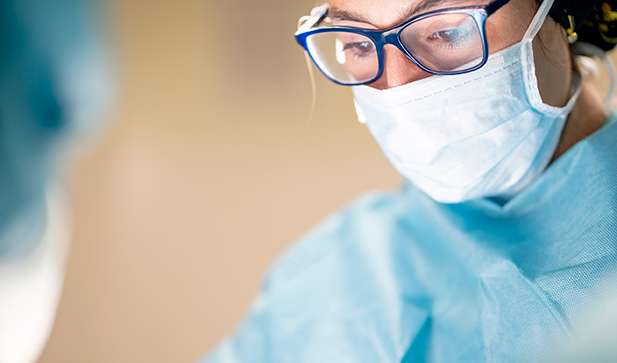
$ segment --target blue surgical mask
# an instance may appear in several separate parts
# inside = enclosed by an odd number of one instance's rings
[[[365,122],[382,149],[397,170],[435,200],[444,203],[457,203],[484,197],[511,196],[521,190],[545,169],[553,156],[566,120],[577,100],[581,87],[580,79],[565,107],[554,107],[544,103],[539,93],[535,70],[532,41],[541,27],[553,2],[545,0],[534,18],[522,41],[489,56],[487,64],[478,71],[454,76],[435,76],[390,89],[380,90],[365,86],[352,87],[359,120]]]

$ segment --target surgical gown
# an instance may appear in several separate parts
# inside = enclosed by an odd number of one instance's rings
[[[330,217],[288,250],[270,269],[260,292],[239,329],[205,358],[204,363],[327,362],[345,363],[408,362],[513,362],[544,361],[542,357],[577,332],[594,313],[594,307],[615,291],[615,274],[617,270],[617,123],[612,123],[577,144],[555,162],[528,187],[504,204],[488,199],[449,205],[437,203],[410,184],[398,192],[371,193]]]

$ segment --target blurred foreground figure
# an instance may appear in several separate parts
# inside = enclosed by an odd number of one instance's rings
[[[84,141],[87,135],[94,135],[103,112],[110,103],[110,79],[102,40],[95,26],[98,22],[94,1],[82,0],[5,0],[0,3],[0,363],[29,363],[37,360],[51,331],[63,281],[66,251],[70,237],[68,220],[58,182],[58,172],[68,161],[68,146],[75,150],[76,140]]]

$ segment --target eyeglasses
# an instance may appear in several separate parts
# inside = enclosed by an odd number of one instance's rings
[[[485,29],[486,19],[511,0],[495,0],[487,5],[451,8],[432,11],[415,16],[395,27],[384,31],[345,26],[334,26],[328,15],[328,4],[313,9],[311,16],[301,18],[299,28],[295,35],[296,40],[308,53],[316,65],[326,77],[338,84],[351,86],[371,83],[379,79],[384,71],[384,45],[390,44],[395,46],[423,71],[437,75],[453,75],[471,72],[480,68],[486,63],[489,53]]]

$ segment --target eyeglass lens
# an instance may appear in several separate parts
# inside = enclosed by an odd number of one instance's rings
[[[441,72],[447,72],[464,69],[471,69],[482,62],[483,50],[482,38],[475,19],[470,14],[456,13],[447,13],[428,17],[410,24],[401,31],[400,36],[401,43],[416,60],[430,70]]]
[[[379,70],[379,62],[375,45],[372,40],[359,34],[350,32],[328,32],[324,33],[316,33],[307,38],[308,49],[315,62],[324,73],[331,78],[345,84],[361,83],[375,78]]]
[[[463,71],[474,68],[482,62],[484,53],[482,37],[475,19],[469,13],[442,13],[423,18],[408,25],[399,34],[402,45],[418,62],[428,69],[437,72]],[[308,49],[319,68],[329,77],[344,84],[351,84],[367,82],[375,78],[379,70],[379,61],[375,43],[365,36],[349,31],[337,31],[311,34],[307,39]]]

